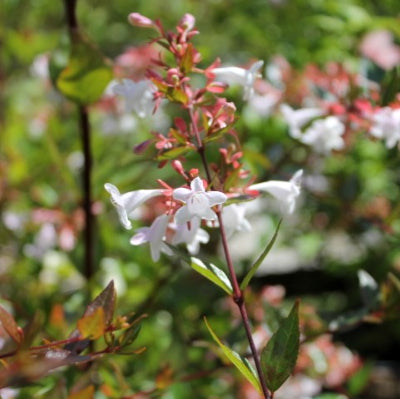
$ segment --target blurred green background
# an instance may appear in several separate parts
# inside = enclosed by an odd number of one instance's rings
[[[103,186],[108,181],[118,186],[122,192],[140,188],[152,188],[151,182],[160,177],[171,178],[167,170],[160,171],[151,162],[133,154],[132,148],[148,137],[149,124],[135,119],[129,131],[121,134],[102,113],[100,107],[92,107],[93,193],[96,211],[95,278],[88,285],[83,276],[82,216],[80,209],[82,198],[81,184],[82,156],[76,108],[53,89],[39,58],[65,46],[67,38],[63,3],[59,0],[3,0],[1,8],[0,125],[1,132],[0,175],[0,303],[12,310],[21,327],[31,322],[38,332],[34,342],[39,345],[42,338],[61,339],[72,330],[87,302],[112,278],[117,282],[118,314],[147,313],[137,345],[149,348],[144,354],[102,360],[96,367],[98,385],[107,384],[114,390],[110,396],[98,389],[95,398],[114,397],[151,389],[162,370],[173,370],[175,384],[150,397],[175,398],[238,398],[241,382],[209,352],[210,340],[201,317],[206,314],[218,333],[230,342],[242,342],[245,333],[232,321],[231,311],[219,291],[176,259],[163,258],[157,265],[150,260],[147,247],[129,246],[130,233],[122,229]],[[150,31],[129,26],[126,16],[131,12],[139,12],[153,19],[160,18],[166,28],[172,29],[185,12],[195,15],[200,35],[193,40],[203,56],[203,67],[219,57],[223,64],[243,64],[261,58],[266,64],[277,55],[285,57],[292,67],[300,71],[311,62],[321,66],[331,61],[341,62],[356,71],[363,66],[358,48],[363,35],[377,29],[386,29],[393,33],[396,43],[400,41],[399,4],[397,0],[372,1],[340,0],[268,0],[138,1],[116,0],[112,2],[78,0],[78,18],[82,29],[107,58],[113,60],[129,47],[142,45],[153,36]],[[255,280],[252,294],[255,298],[267,285],[285,285],[288,304],[296,297],[305,298],[328,320],[359,308],[361,302],[356,272],[364,268],[379,282],[385,281],[388,271],[400,271],[399,232],[399,158],[397,149],[388,151],[382,143],[360,140],[344,153],[325,160],[319,168],[329,181],[331,190],[320,197],[306,190],[298,215],[281,228],[280,248],[295,250],[295,267],[282,273],[278,253],[274,273],[264,272]],[[289,176],[292,171],[304,165],[309,174],[315,165],[306,151],[288,137],[285,125],[279,116],[267,118],[243,114],[237,127],[245,139],[249,167],[260,176],[260,181],[277,176]],[[334,337],[368,360],[394,362],[399,352],[400,326],[398,316],[386,322],[353,328]],[[79,374],[72,368],[53,376],[47,377],[34,386],[21,389],[17,397],[58,397],[79,380]],[[263,216],[264,229],[255,240],[257,253],[269,238],[280,215],[272,212]],[[50,321],[55,304],[63,304],[67,327],[60,329]],[[240,274],[254,255],[239,246],[237,265]],[[206,258],[219,264],[217,237],[206,248]],[[184,377],[205,370],[203,377],[185,381]],[[237,93],[232,93],[241,113],[244,107]],[[284,166],[277,169],[273,164],[288,158]],[[375,67],[375,76],[383,76],[385,72]],[[263,156],[262,160],[251,154],[255,149]],[[367,207],[378,219],[367,217]],[[382,229],[379,223],[383,218],[388,229]],[[243,342],[236,350],[247,350]],[[355,392],[354,397],[371,397]]]

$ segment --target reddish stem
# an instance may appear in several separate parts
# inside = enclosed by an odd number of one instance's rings
[[[265,399],[273,399],[266,385],[265,379],[263,374],[259,355],[256,348],[251,331],[251,327],[245,304],[243,292],[241,290],[239,286],[236,274],[230,254],[223,222],[221,211],[219,210],[215,213],[217,213],[220,229],[223,248],[225,257],[230,275],[233,288],[233,294],[232,298],[238,307],[240,312],[245,330],[252,354],[261,386]]]
[[[243,292],[241,291],[234,268],[229,249],[222,217],[221,210],[216,211],[218,219],[224,253],[230,275],[231,282],[233,287],[233,293],[232,298],[238,307],[240,312],[243,323],[254,361],[262,391],[265,399],[271,399],[272,397],[266,385],[265,379],[262,370],[260,359],[252,335],[250,322],[245,304]],[[198,145],[198,152],[201,158],[209,184],[212,185],[212,180],[205,153],[205,148],[200,136],[194,117],[193,107],[188,107],[193,129]]]

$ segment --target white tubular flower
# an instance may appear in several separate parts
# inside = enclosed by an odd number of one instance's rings
[[[225,232],[228,239],[237,231],[251,231],[251,226],[249,222],[245,217],[246,208],[244,204],[231,204],[223,208],[222,216],[224,227]],[[218,222],[209,222],[206,224],[210,227],[217,227],[219,226]]]
[[[179,225],[189,222],[194,218],[210,220],[216,220],[217,216],[211,207],[224,203],[227,199],[226,195],[224,193],[217,191],[205,191],[202,179],[200,177],[196,177],[190,184],[191,189],[183,188],[184,187],[178,188],[173,191],[173,198],[186,204],[177,210],[175,217],[175,222]]]
[[[190,223],[190,230],[187,223],[180,225],[174,224],[170,227],[176,231],[171,243],[174,245],[177,245],[182,243],[186,244],[187,249],[190,254],[194,255],[198,253],[201,243],[205,244],[209,242],[210,237],[207,231],[201,228],[200,227],[200,221],[198,218],[194,218]]]
[[[154,89],[151,81],[147,80],[143,80],[136,82],[129,79],[123,79],[121,83],[115,84],[112,88],[113,93],[124,97],[125,103],[125,108],[126,112],[134,111],[140,118],[144,118],[152,114],[153,106],[153,95]]]
[[[244,90],[243,99],[248,101],[252,96],[254,92],[254,83],[256,78],[260,76],[259,70],[263,65],[264,61],[260,60],[252,65],[248,70],[243,68],[232,66],[234,67],[228,67],[214,68],[211,73],[215,74],[217,79],[228,84],[232,85],[237,84],[243,86]]]
[[[336,116],[330,116],[326,118],[314,121],[308,129],[298,139],[305,144],[310,146],[318,153],[327,155],[333,150],[340,150],[344,148],[345,144],[342,136],[345,131],[345,126]]]
[[[111,202],[116,208],[121,222],[123,226],[127,229],[131,229],[132,225],[128,218],[133,218],[133,213],[138,207],[151,198],[157,196],[162,195],[165,190],[160,189],[138,190],[129,192],[122,194],[119,191],[115,186],[107,182],[104,186],[106,190],[110,193],[111,197]]]
[[[375,113],[372,117],[372,126],[370,130],[371,135],[377,138],[384,139],[386,143],[386,147],[390,149],[394,147],[400,140],[400,109],[393,109],[389,107],[385,107]]]
[[[321,116],[325,113],[324,110],[317,108],[306,108],[295,110],[286,104],[281,104],[280,110],[285,120],[289,126],[289,131],[290,135],[294,138],[299,138],[301,135],[301,128],[315,118]]]
[[[156,263],[160,258],[161,251],[162,252],[168,255],[172,255],[173,251],[163,242],[169,221],[169,216],[165,214],[159,216],[155,219],[150,227],[144,227],[138,229],[136,234],[131,238],[130,243],[135,246],[144,244],[145,243],[149,243],[152,260]]]
[[[245,213],[246,209],[244,205],[238,204],[232,204],[223,208],[222,217],[227,238],[229,238],[233,235],[235,231],[251,231],[251,225],[245,217]]]
[[[300,194],[301,184],[301,178],[304,170],[298,170],[292,177],[289,181],[277,181],[273,180],[256,184],[250,186],[249,189],[258,191],[267,192],[270,194],[283,204],[284,206],[283,210],[290,214],[295,210],[296,201]]]

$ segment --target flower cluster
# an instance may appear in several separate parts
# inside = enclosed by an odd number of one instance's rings
[[[121,194],[115,186],[109,183],[105,185],[118,212],[121,223],[127,230],[132,228],[131,220],[140,219],[140,210],[148,201],[156,201],[159,212],[150,226],[139,228],[129,242],[133,245],[149,243],[152,259],[158,262],[161,253],[172,255],[171,245],[185,244],[190,253],[197,253],[200,244],[209,242],[209,234],[205,228],[218,228],[223,222],[225,234],[229,238],[237,230],[248,231],[252,228],[245,217],[246,205],[242,200],[248,201],[268,192],[282,204],[284,212],[293,213],[296,200],[300,193],[300,178],[303,171],[298,171],[290,181],[270,181],[253,185],[254,179],[244,167],[238,135],[234,129],[236,105],[222,95],[231,84],[243,87],[243,99],[250,100],[254,94],[254,86],[261,76],[259,71],[264,61],[256,61],[248,68],[232,66],[221,67],[219,60],[203,70],[198,66],[202,58],[190,40],[197,34],[194,17],[187,13],[179,23],[175,32],[165,32],[160,22],[151,20],[134,12],[129,17],[130,24],[153,29],[159,34],[155,41],[170,55],[166,58],[161,51],[152,68],[146,71],[146,78],[135,82],[126,78],[114,86],[113,93],[125,97],[126,111],[134,111],[139,117],[147,117],[165,101],[175,103],[185,111],[187,118],[179,116],[174,119],[173,124],[166,133],[152,132],[153,138],[136,147],[139,151],[152,143],[159,166],[163,167],[169,164],[184,180],[183,185],[174,189],[163,183],[163,189],[141,189]],[[202,163],[206,178],[199,177],[198,164],[190,167],[186,154],[198,153],[198,162]],[[219,157],[211,156],[207,153],[207,148],[216,143],[218,147]],[[198,86],[199,79],[193,79],[193,75],[203,75],[204,86]]]
[[[188,250],[192,255],[198,252],[200,243],[207,243],[210,235],[201,227],[203,222],[209,227],[219,227],[217,212],[221,212],[222,218],[228,239],[236,231],[249,231],[251,227],[245,216],[245,204],[228,204],[222,210],[222,205],[227,201],[228,195],[223,192],[205,189],[204,181],[200,177],[196,177],[191,181],[190,186],[179,187],[175,189],[154,189],[133,191],[121,194],[115,186],[109,183],[105,183],[105,189],[111,194],[111,202],[117,209],[122,225],[127,229],[132,229],[131,221],[140,217],[140,208],[147,201],[155,197],[161,197],[166,211],[155,218],[150,227],[140,227],[130,241],[131,245],[140,245],[149,242],[152,259],[158,262],[161,253],[172,255],[172,250],[166,243],[173,245],[186,244]],[[297,198],[300,193],[300,180],[302,173],[300,169],[289,182],[281,181],[269,181],[249,186],[248,191],[254,198],[261,192],[269,193],[283,204],[283,210],[289,213],[293,212]]]

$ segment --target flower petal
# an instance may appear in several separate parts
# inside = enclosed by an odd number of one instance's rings
[[[217,191],[210,191],[205,194],[209,201],[209,205],[212,206],[221,204],[227,201],[227,197],[224,193]]]
[[[187,202],[187,200],[190,196],[192,193],[192,191],[191,190],[186,188],[181,187],[176,189],[173,192],[173,198],[180,201],[185,202]]]
[[[196,178],[192,180],[190,184],[192,192],[203,192],[205,191],[203,182],[201,178],[200,177],[196,177]]]
[[[202,215],[202,219],[211,220],[215,220],[217,219],[217,215],[216,214],[211,208],[207,208]]]
[[[182,207],[178,209],[178,210],[175,214],[175,223],[179,225],[183,224],[190,221],[192,217],[188,210],[188,208],[186,205]]]
[[[148,242],[148,240],[147,233],[149,228],[145,227],[144,228],[138,229],[138,231],[130,240],[130,244],[136,246],[141,245],[147,242]]]

